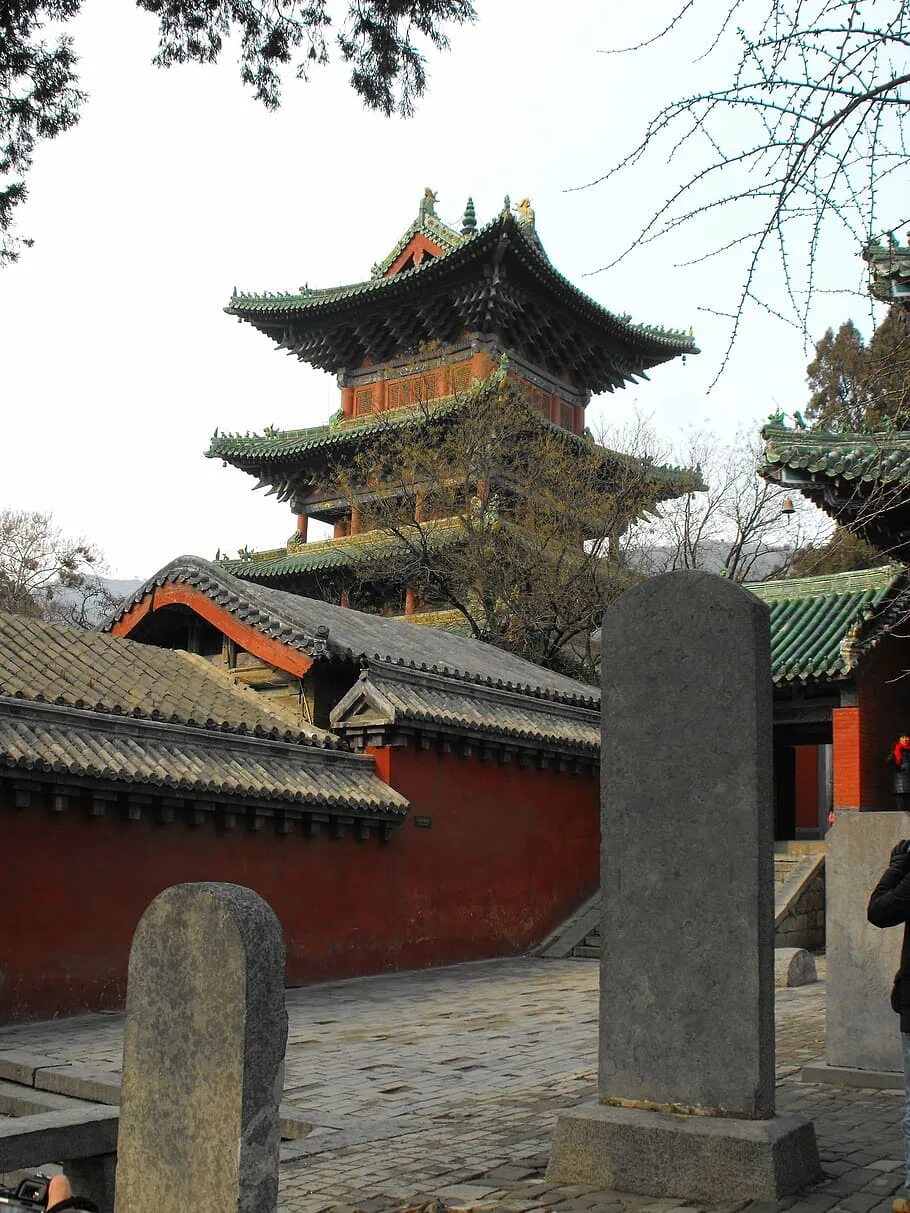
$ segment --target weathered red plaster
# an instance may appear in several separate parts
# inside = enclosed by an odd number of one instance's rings
[[[29,862],[7,863],[3,886],[7,925],[0,962],[0,1022],[71,1014],[122,1005],[130,939],[143,910],[163,887],[185,881],[212,880],[237,882],[255,889],[276,909],[286,935],[289,985],[519,953],[542,938],[596,888],[598,877],[598,782],[594,775],[571,775],[411,749],[378,750],[376,771],[412,800],[411,816],[389,841],[305,837],[301,829],[283,837],[271,829],[218,831],[217,826],[120,820],[115,807],[103,818],[90,818],[82,805],[56,814],[43,802],[16,811],[10,792],[0,783],[0,830],[4,855],[29,857]],[[432,828],[417,828],[416,817],[431,817]]]

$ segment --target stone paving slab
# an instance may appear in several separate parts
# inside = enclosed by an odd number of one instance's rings
[[[471,1208],[481,1213],[686,1213],[700,1206],[547,1181],[545,1171],[557,1112],[595,1098],[599,965],[590,961],[519,958],[319,985],[288,991],[289,1031],[284,1102],[298,1108],[316,1126],[311,1137],[283,1146],[280,1197],[283,1213],[440,1213]],[[814,1118],[826,1181],[814,1190],[776,1204],[727,1204],[715,1213],[840,1213],[885,1213],[902,1180],[901,1095],[897,1092],[806,1084],[798,1080],[802,1065],[824,1057],[824,981],[776,992],[778,1111]],[[0,1054],[13,1052],[109,1072],[119,1070],[123,1016],[95,1015],[60,1021],[0,1028]]]

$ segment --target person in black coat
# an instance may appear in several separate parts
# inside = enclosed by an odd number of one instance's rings
[[[910,736],[903,734],[888,755],[888,761],[895,769],[893,780],[893,788],[895,803],[895,809],[910,812]]]
[[[891,1008],[899,1015],[905,1084],[905,1105],[902,1126],[904,1145],[905,1173],[903,1188],[892,1203],[892,1213],[910,1213],[910,840],[903,840],[893,848],[888,867],[873,890],[866,914],[870,923],[881,928],[904,925],[900,967],[895,977],[891,995]]]

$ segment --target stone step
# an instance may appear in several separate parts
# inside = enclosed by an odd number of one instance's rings
[[[584,958],[599,959],[601,952],[599,946],[595,947],[583,944],[577,946],[573,949],[572,956],[578,958]]]

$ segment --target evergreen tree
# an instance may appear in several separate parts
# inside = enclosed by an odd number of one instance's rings
[[[910,316],[902,307],[894,306],[867,344],[851,319],[841,325],[836,334],[829,328],[816,345],[816,356],[807,369],[808,384],[812,394],[805,413],[815,428],[836,432],[910,429]]]
[[[290,0],[286,3],[249,4],[239,0],[137,0],[137,5],[159,18],[159,44],[155,61],[160,67],[189,62],[210,63],[219,60],[225,41],[233,35],[240,49],[241,79],[269,109],[279,105],[283,71],[297,58],[296,77],[306,79],[312,68],[328,63],[333,53],[350,66],[350,83],[365,105],[388,115],[396,111],[409,116],[426,86],[426,65],[420,42],[439,50],[448,47],[445,25],[474,20],[475,14],[470,0]],[[19,248],[31,242],[10,234],[15,210],[25,197],[24,177],[30,167],[37,140],[53,137],[75,124],[85,95],[78,88],[77,59],[70,36],[62,33],[50,44],[41,35],[48,23],[63,24],[78,13],[82,0],[0,0],[0,265],[18,258]]]

